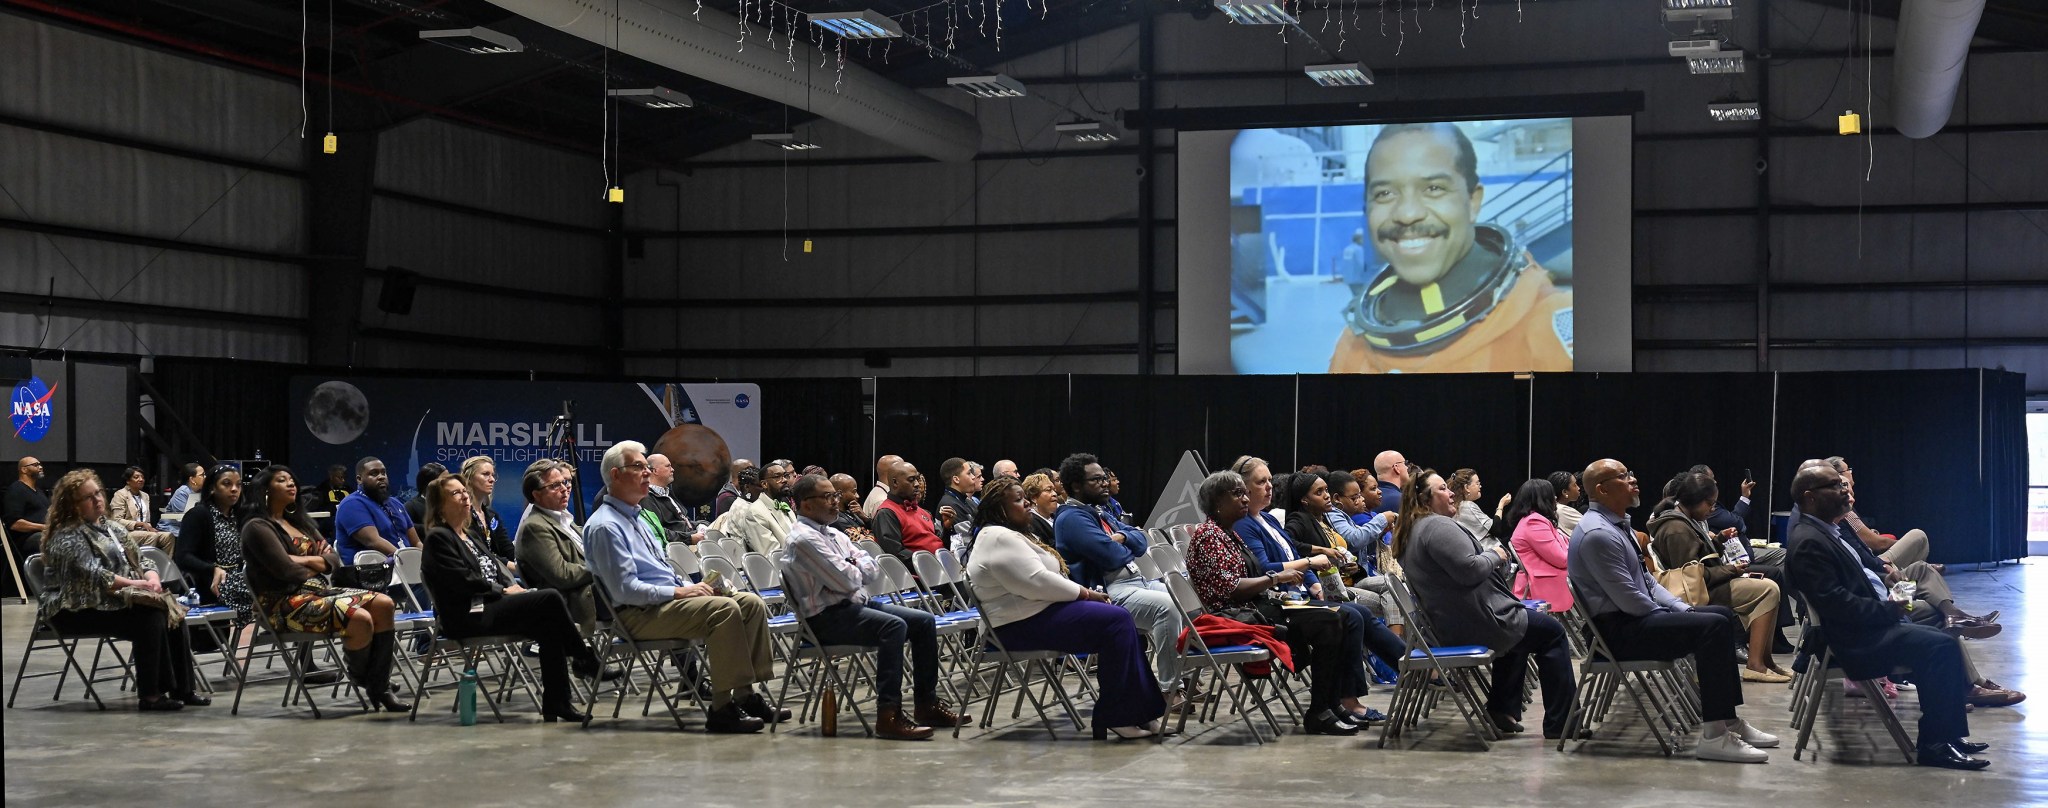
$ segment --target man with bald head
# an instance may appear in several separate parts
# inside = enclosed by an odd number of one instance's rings
[[[877,459],[874,485],[862,503],[863,509],[871,520],[882,505],[890,496],[891,487],[890,482],[893,471],[898,464],[904,462],[900,455],[886,454]]]
[[[1866,680],[1885,676],[1898,667],[1908,668],[1919,689],[1920,711],[1917,760],[1918,765],[1977,771],[1990,765],[1988,760],[1969,757],[1986,749],[1986,744],[1967,742],[1966,702],[1972,691],[1960,642],[1940,630],[1903,621],[1910,601],[1895,596],[1882,578],[1865,565],[1851,535],[1846,537],[1836,528],[1853,507],[1855,497],[1848,481],[1829,464],[1803,465],[1794,478],[1790,493],[1799,510],[1790,529],[1788,576],[1793,587],[1818,615],[1830,650],[1850,680]]]
[[[1018,471],[1018,466],[1014,461],[1007,459],[999,459],[991,468],[992,475],[991,479],[1005,477],[1015,480],[1021,480]]]
[[[672,496],[671,490],[676,474],[675,467],[671,460],[661,453],[654,453],[646,456],[650,474],[649,494],[643,502],[643,513],[652,517],[661,529],[661,537],[668,542],[683,542],[694,544],[702,540],[702,531],[689,518],[687,509]]]
[[[1401,489],[1407,484],[1409,476],[1409,466],[1401,452],[1387,449],[1376,456],[1374,462],[1374,474],[1378,481],[1378,487],[1381,494],[1381,502],[1377,509],[1378,512],[1400,513]]]
[[[843,473],[835,473],[828,478],[838,498],[839,504],[839,511],[830,525],[843,532],[851,530],[865,531],[868,524],[868,513],[863,509],[857,481],[851,475]]]
[[[34,457],[25,456],[17,461],[17,479],[8,487],[0,504],[0,521],[3,525],[17,566],[29,556],[39,551],[43,535],[47,528],[45,523],[50,505],[48,497],[39,489],[38,484],[45,474],[43,462]],[[26,593],[25,587],[14,590],[14,594]]]
[[[1591,464],[1582,475],[1582,484],[1591,505],[1573,534],[1567,557],[1568,576],[1576,595],[1619,660],[1675,660],[1689,655],[1695,658],[1703,723],[1695,755],[1701,760],[1750,763],[1768,762],[1764,748],[1776,747],[1780,739],[1752,727],[1735,713],[1743,701],[1735,653],[1739,624],[1733,611],[1723,606],[1691,606],[1647,576],[1627,510],[1640,504],[1640,490],[1634,474],[1618,460],[1604,459]]]
[[[871,514],[872,531],[875,539],[885,551],[898,557],[909,565],[915,552],[922,550],[935,553],[946,546],[935,519],[920,503],[924,495],[923,477],[913,464],[898,459],[885,477],[889,485],[889,494]]]
[[[719,518],[732,508],[734,502],[741,499],[740,476],[745,472],[755,467],[753,461],[742,458],[733,461],[730,472],[730,478],[717,494],[714,500],[713,519]]]

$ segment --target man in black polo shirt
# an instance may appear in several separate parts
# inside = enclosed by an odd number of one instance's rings
[[[50,502],[46,496],[36,485],[44,474],[43,464],[35,457],[22,457],[17,464],[17,480],[8,488],[0,505],[0,523],[5,525],[9,545],[13,551],[15,564],[19,566],[30,555],[39,551]],[[14,594],[25,594],[25,590],[17,585]]]

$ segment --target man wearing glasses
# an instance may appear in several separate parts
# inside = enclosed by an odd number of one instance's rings
[[[1148,551],[1147,533],[1123,522],[1109,510],[1111,476],[1091,454],[1079,453],[1064,458],[1058,472],[1071,497],[1054,514],[1055,547],[1068,562],[1070,577],[1085,587],[1103,589],[1114,603],[1130,612],[1139,631],[1148,632],[1153,649],[1155,674],[1167,702],[1167,715],[1184,708],[1191,698],[1180,688],[1184,659],[1177,645],[1186,621],[1163,583],[1146,579],[1134,560]]]
[[[721,597],[711,585],[691,582],[677,573],[668,560],[664,543],[657,541],[641,515],[640,503],[648,496],[651,475],[644,444],[623,440],[607,449],[600,464],[606,487],[584,529],[584,546],[592,576],[616,608],[618,623],[638,639],[705,639],[711,669],[712,707],[705,726],[713,733],[757,733],[768,720],[787,720],[789,712],[771,708],[753,686],[772,679],[772,657],[765,602],[750,592]]]
[[[1575,530],[1567,556],[1569,581],[1609,647],[1620,660],[1673,660],[1688,656],[1695,657],[1703,722],[1696,755],[1701,760],[1749,763],[1768,762],[1768,754],[1761,749],[1778,746],[1779,739],[1752,727],[1735,713],[1743,701],[1735,653],[1738,622],[1734,612],[1723,606],[1691,606],[1648,577],[1627,511],[1640,504],[1640,490],[1634,474],[1618,461],[1604,458],[1588,467],[1581,478],[1591,506]]]

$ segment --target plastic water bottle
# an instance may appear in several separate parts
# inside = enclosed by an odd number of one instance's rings
[[[476,669],[472,667],[464,670],[459,683],[457,696],[459,721],[462,726],[473,726],[477,720],[476,700],[479,681]]]

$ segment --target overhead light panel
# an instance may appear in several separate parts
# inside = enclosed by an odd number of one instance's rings
[[[1113,142],[1119,139],[1115,133],[1105,128],[1100,121],[1077,121],[1073,122],[1056,124],[1055,131],[1080,142]]]
[[[686,109],[694,106],[694,102],[687,94],[664,87],[657,86],[645,88],[611,89],[607,94],[624,102],[652,109]]]
[[[482,27],[430,30],[419,31],[419,37],[424,40],[466,52],[477,54],[512,53],[524,51],[523,43],[513,36]]]
[[[1687,58],[1689,71],[1696,75],[1733,74],[1745,72],[1744,51],[1735,50],[1733,51],[1721,51],[1713,55],[1692,56]]]
[[[1721,52],[1721,41],[1717,39],[1682,39],[1669,41],[1667,51],[1670,56],[1681,58],[1690,58],[1706,56],[1713,56]]]
[[[1213,0],[1215,7],[1223,12],[1234,22],[1240,24],[1279,25],[1295,24],[1299,22],[1298,17],[1288,11],[1282,3],[1268,0]]]
[[[1374,74],[1360,63],[1352,63],[1311,65],[1304,68],[1306,75],[1319,85],[1327,87],[1371,86],[1375,83]]]
[[[1668,8],[1663,11],[1663,16],[1666,23],[1676,23],[1689,22],[1702,23],[1710,21],[1728,21],[1734,19],[1734,9],[1730,7],[1703,7],[1699,8],[1679,9]]]
[[[980,98],[1012,98],[1025,96],[1026,92],[1023,84],[1015,79],[1003,74],[951,77],[947,78],[947,84]]]
[[[1696,10],[1731,9],[1734,5],[1734,0],[1664,0],[1664,6],[1666,10]]]
[[[905,33],[893,19],[872,10],[815,14],[809,15],[810,22],[845,39],[878,39],[901,38]]]
[[[1717,122],[1753,122],[1760,120],[1760,110],[1756,101],[1729,100],[1710,104],[1708,108],[1711,118]]]
[[[788,151],[801,151],[814,150],[822,147],[818,144],[798,139],[794,133],[785,132],[781,133],[756,134],[751,137],[754,141],[779,148]]]

